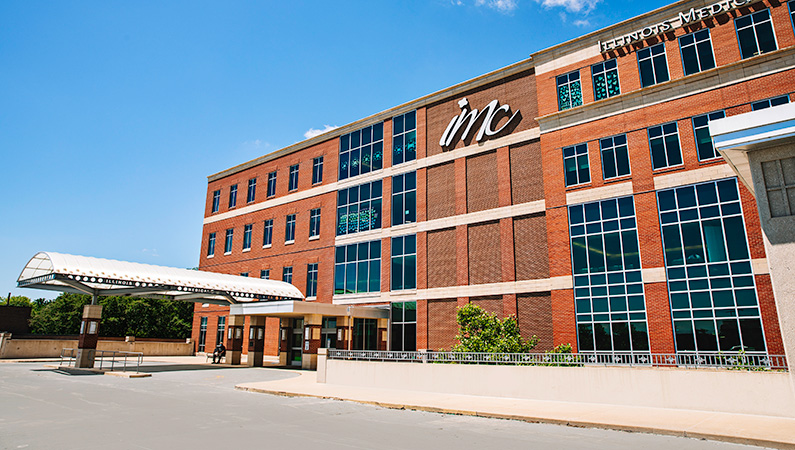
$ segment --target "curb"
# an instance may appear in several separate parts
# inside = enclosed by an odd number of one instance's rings
[[[709,440],[748,445],[787,450],[795,450],[795,444],[779,441],[709,433],[690,432],[686,430],[626,425],[611,423],[564,420],[543,417],[496,413],[479,411],[448,409],[429,406],[401,404],[385,402],[359,400],[335,396],[273,390],[237,385],[235,390],[289,397],[302,397],[317,398],[341,401],[347,401],[390,409],[419,411],[435,413],[499,419],[567,426],[578,428],[593,428],[617,431],[633,432]]]
[[[101,369],[90,369],[84,368],[84,369],[65,366],[53,365],[47,364],[42,367],[65,372],[71,375],[108,375],[123,378],[147,378],[152,376],[152,373],[134,372],[120,372]]]

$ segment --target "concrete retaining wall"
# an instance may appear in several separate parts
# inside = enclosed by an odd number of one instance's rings
[[[59,357],[63,348],[77,348],[78,339],[14,339],[6,334],[0,337],[0,359],[17,359]],[[100,339],[97,346],[97,350],[106,350],[136,352],[141,352],[146,356],[188,356],[193,354],[193,344],[188,342],[132,341],[104,340]]]
[[[328,360],[319,357],[318,381],[333,384],[416,391],[543,400],[698,410],[791,417],[795,417],[795,391],[789,372],[750,372],[709,369],[632,368],[626,367],[552,367],[502,366],[446,364],[429,364]]]

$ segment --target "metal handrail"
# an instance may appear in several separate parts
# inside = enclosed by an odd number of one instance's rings
[[[356,350],[344,350],[328,349],[328,358],[333,359],[430,363],[490,364],[503,365],[562,366],[619,366],[705,368],[720,368],[733,370],[764,371],[774,370],[787,371],[787,363],[785,355],[768,355],[764,353],[683,353],[669,354],[645,352],[591,352],[569,353],[483,353],[382,351]]]
[[[99,369],[102,370],[106,364],[106,359],[110,360],[111,371],[114,371],[117,363],[117,357],[123,372],[126,372],[128,365],[128,360],[133,359],[132,361],[129,361],[129,365],[135,364],[135,372],[139,373],[141,365],[143,361],[143,352],[135,352],[104,350],[88,350],[94,353],[95,362],[99,358]],[[61,360],[60,365],[64,367],[64,358],[68,358],[66,367],[73,367],[77,354],[77,349],[71,348],[63,348],[61,354]]]

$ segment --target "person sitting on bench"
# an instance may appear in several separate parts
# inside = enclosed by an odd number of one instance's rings
[[[226,349],[222,342],[220,342],[215,348],[213,354],[213,364],[221,363],[221,359],[225,356]]]

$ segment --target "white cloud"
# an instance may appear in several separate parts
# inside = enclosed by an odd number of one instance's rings
[[[579,27],[586,27],[590,26],[590,21],[586,19],[582,19],[580,20],[576,20],[572,23],[576,26]]]
[[[484,5],[497,10],[503,13],[507,13],[511,12],[516,9],[518,5],[517,0],[476,0],[476,6],[484,6]]]
[[[572,13],[582,13],[586,14],[593,10],[602,0],[535,0],[543,5],[545,8],[561,7]]]
[[[324,129],[317,129],[311,128],[303,134],[306,139],[309,139],[322,134],[333,130],[339,127],[337,126],[324,125]]]
[[[149,255],[153,257],[158,257],[160,256],[157,249],[148,249],[144,248],[143,250],[142,248],[142,253]]]

